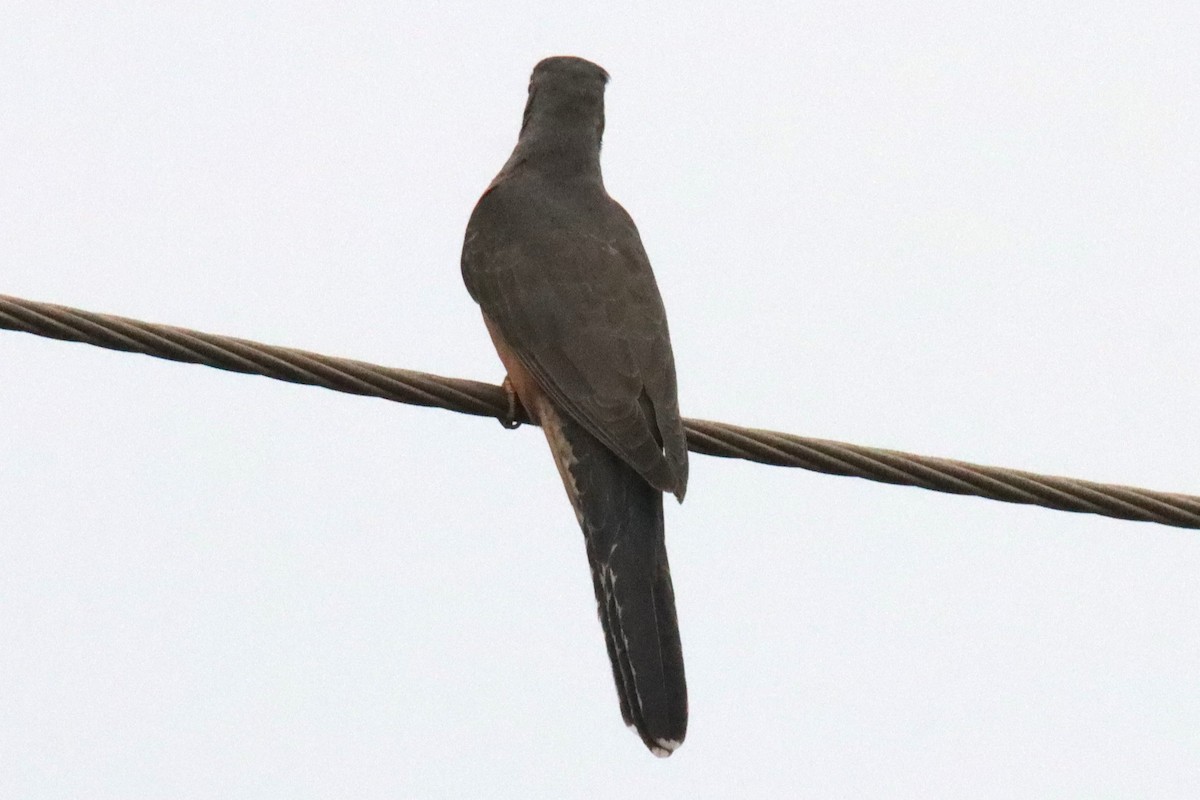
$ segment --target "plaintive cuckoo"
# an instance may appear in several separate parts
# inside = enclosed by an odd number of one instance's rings
[[[671,492],[682,502],[688,477],[687,445],[678,405],[674,362],[663,303],[640,238],[632,218],[605,190],[599,166],[607,73],[594,63],[572,56],[543,59],[534,69],[516,149],[477,203],[467,227],[462,257],[463,278],[470,295],[481,307],[484,321],[507,372],[506,388],[543,429],[585,540],[598,609],[624,720],[655,755],[667,756],[684,741],[687,722],[686,683],[673,591],[665,545],[662,492]]]

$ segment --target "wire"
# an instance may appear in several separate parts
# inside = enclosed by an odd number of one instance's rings
[[[684,419],[689,449],[700,454],[733,458],[957,494],[1187,528],[1200,528],[1200,497],[1039,474],[695,419]],[[108,348],[395,401],[505,420],[509,414],[506,395],[500,386],[394,368],[175,327],[0,295],[0,328]]]

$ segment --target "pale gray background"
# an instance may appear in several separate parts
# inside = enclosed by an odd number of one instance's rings
[[[0,32],[0,292],[450,375],[498,381],[503,372],[459,278],[460,239],[473,203],[515,144],[530,67],[548,54],[585,55],[609,69],[606,184],[638,220],[670,313],[685,415],[1166,490],[1200,492],[1200,320],[1200,11],[1191,3],[890,4],[450,4],[277,4],[4,4]],[[693,703],[689,741],[671,760],[656,760],[621,726],[578,530],[538,431],[504,432],[497,423],[0,331],[0,797],[29,797],[889,797],[1198,797],[1200,786],[1200,533],[1022,507],[696,456],[686,505],[668,509],[668,534]]]

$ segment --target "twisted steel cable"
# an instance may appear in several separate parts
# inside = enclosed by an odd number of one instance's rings
[[[684,419],[690,450],[701,454],[746,460],[964,495],[1187,528],[1200,528],[1200,497],[1039,474],[701,420]],[[510,412],[503,389],[490,384],[394,368],[175,327],[0,295],[0,328],[191,363],[400,402],[507,420]],[[518,416],[516,421],[529,422],[527,417]]]

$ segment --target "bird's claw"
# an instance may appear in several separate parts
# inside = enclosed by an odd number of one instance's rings
[[[518,414],[521,409],[519,398],[508,376],[506,376],[502,383],[502,387],[505,393],[507,403],[507,407],[505,416],[499,420],[501,425],[506,429],[513,430],[520,427],[522,423],[518,418]]]

